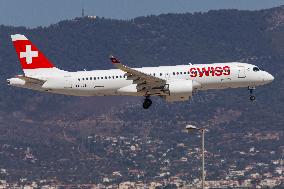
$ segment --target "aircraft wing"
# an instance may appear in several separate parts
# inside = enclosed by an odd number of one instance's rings
[[[145,92],[157,89],[163,89],[164,85],[166,84],[166,80],[162,79],[134,69],[122,64],[118,59],[112,56],[111,55],[110,59],[116,68],[117,68],[125,72],[128,80],[132,80],[133,82],[133,84],[137,84],[137,87],[136,87],[138,91],[142,91],[145,90]]]

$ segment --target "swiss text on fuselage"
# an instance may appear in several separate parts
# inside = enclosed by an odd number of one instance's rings
[[[219,66],[215,67],[208,67],[198,68],[194,67],[190,68],[190,76],[193,77],[198,77],[211,76],[215,76],[230,75],[230,68],[229,66],[225,66],[221,67],[222,66]]]

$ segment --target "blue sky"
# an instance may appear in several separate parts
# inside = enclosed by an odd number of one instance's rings
[[[230,8],[246,10],[255,10],[269,8],[284,5],[284,0],[0,0],[0,24],[18,26],[36,27],[37,26],[46,26],[64,19],[71,19],[80,16],[83,6],[87,15],[94,15],[107,18],[126,19],[154,14],[169,13],[181,13],[188,12],[207,11],[213,9],[228,9]]]

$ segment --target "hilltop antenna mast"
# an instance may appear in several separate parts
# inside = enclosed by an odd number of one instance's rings
[[[85,17],[85,11],[83,7],[82,10],[82,17]]]

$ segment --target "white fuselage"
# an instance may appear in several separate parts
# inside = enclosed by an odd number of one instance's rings
[[[119,95],[144,96],[146,93],[137,92],[136,86],[132,80],[128,80],[124,72],[118,69],[90,71],[85,71],[69,72],[51,68],[52,69],[45,69],[27,72],[29,77],[37,78],[46,81],[43,85],[23,84],[17,84],[10,82],[10,85],[36,90],[68,95],[81,96],[98,96]],[[178,80],[182,81],[191,80],[196,83],[195,90],[219,89],[245,87],[253,87],[266,84],[270,82],[274,79],[272,75],[265,71],[259,70],[253,70],[256,66],[246,63],[233,62],[229,63],[223,63],[187,65],[168,66],[150,67],[134,68],[134,69],[165,80],[169,82]],[[149,91],[154,95],[163,95],[157,91],[156,91]]]

